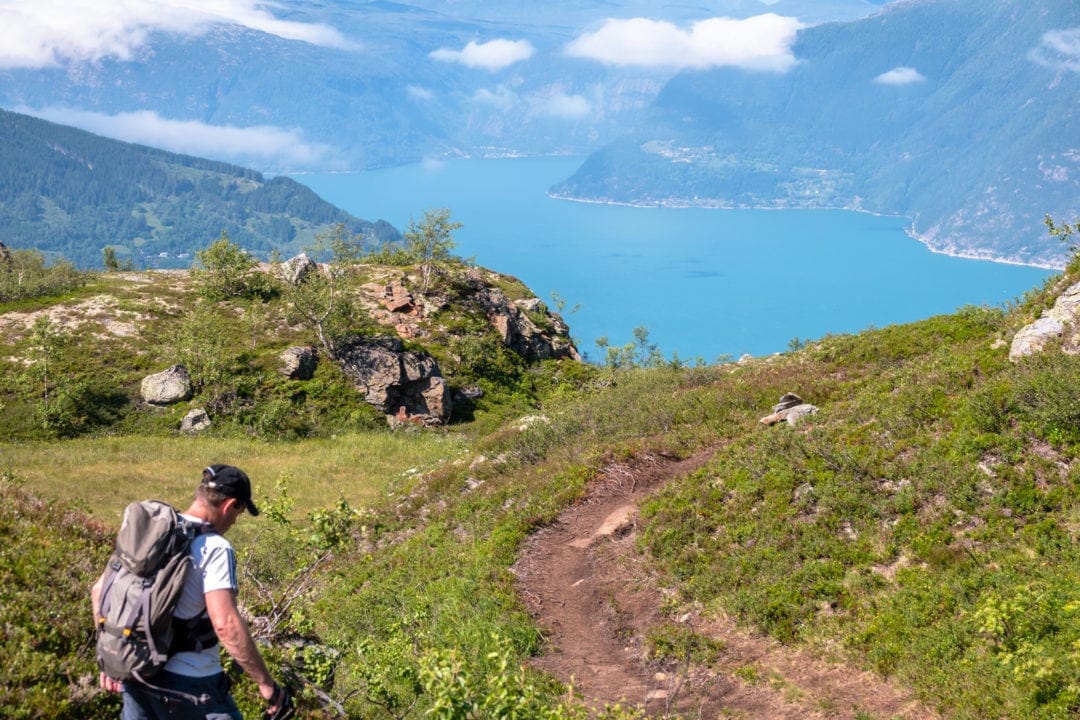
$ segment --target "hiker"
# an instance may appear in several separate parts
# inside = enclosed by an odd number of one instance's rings
[[[167,718],[186,719],[242,720],[242,716],[230,692],[230,681],[222,668],[219,643],[258,686],[260,694],[268,702],[267,717],[273,717],[291,703],[287,692],[275,683],[237,606],[237,575],[234,548],[224,536],[244,511],[257,516],[258,510],[252,500],[249,477],[235,466],[216,464],[205,469],[191,505],[181,516],[202,526],[188,550],[193,566],[185,578],[179,601],[173,613],[174,625],[186,628],[173,642],[164,669],[144,683],[136,680],[119,681],[101,672],[100,684],[106,691],[123,693],[122,720],[163,720]],[[91,594],[95,617],[100,614],[104,573],[93,586]]]

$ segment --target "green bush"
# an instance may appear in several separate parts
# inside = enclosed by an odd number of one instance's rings
[[[114,534],[88,519],[84,515],[57,502],[47,502],[26,492],[15,477],[5,472],[0,475],[0,628],[0,651],[5,659],[0,674],[0,705],[6,718],[52,718],[93,719],[119,715],[118,699],[99,690],[93,652],[93,622],[89,612],[89,588],[104,569]]]
[[[47,265],[45,257],[37,250],[11,250],[9,262],[0,261],[0,302],[9,302],[41,297],[62,295],[85,285],[90,275],[76,269],[71,263],[63,260]]]
[[[197,265],[190,273],[200,293],[205,299],[213,301],[244,297],[253,297],[268,293],[270,288],[265,275],[256,271],[257,260],[231,241],[227,233],[222,231],[219,239],[195,254]]]

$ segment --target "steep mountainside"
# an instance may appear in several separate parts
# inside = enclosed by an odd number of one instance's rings
[[[121,259],[129,259],[139,266],[165,267],[190,265],[192,252],[207,245],[223,231],[244,247],[263,256],[276,247],[287,252],[310,240],[318,230],[341,224],[374,240],[396,239],[399,233],[387,223],[362,221],[316,196],[310,189],[286,177],[267,178],[250,169],[102,138],[76,129],[0,110],[0,239],[9,246],[59,253],[80,266],[100,265],[103,247],[112,245]]]
[[[799,61],[786,75],[723,69],[684,73],[669,83],[636,130],[589,158],[575,175],[553,189],[557,195],[632,203],[739,207],[845,207],[912,217],[913,231],[935,249],[962,254],[1061,266],[1066,249],[1045,237],[1043,214],[1071,218],[1080,211],[1080,86],[1076,50],[1080,6],[1070,0],[1020,4],[1005,1],[917,0],[889,5],[877,15],[849,23],[803,29],[793,51]]]

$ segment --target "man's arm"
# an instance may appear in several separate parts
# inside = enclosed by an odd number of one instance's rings
[[[261,696],[268,701],[272,700],[276,685],[251,635],[247,624],[240,615],[234,591],[227,589],[208,591],[205,596],[207,611],[219,640],[233,659],[258,686]],[[277,708],[270,708],[271,712]]]
[[[95,582],[92,586],[91,591],[92,612],[95,626],[97,625],[97,621],[99,614],[101,594],[105,577],[104,572]]]
[[[97,627],[100,611],[101,597],[106,571],[96,580],[91,589],[92,616],[95,628]],[[99,686],[108,691],[117,693],[122,691],[122,683],[119,681],[107,676],[104,672],[99,672]]]

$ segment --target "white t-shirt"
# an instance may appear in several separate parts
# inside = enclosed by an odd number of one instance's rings
[[[180,618],[192,618],[206,614],[205,593],[216,590],[228,589],[234,592],[238,589],[235,553],[231,543],[223,536],[215,532],[206,532],[198,535],[193,541],[189,551],[194,566],[186,579],[174,614]],[[179,652],[169,659],[164,670],[189,677],[205,677],[221,673],[220,645],[216,644],[199,652]],[[196,523],[202,523],[200,519],[184,514],[185,518]]]

